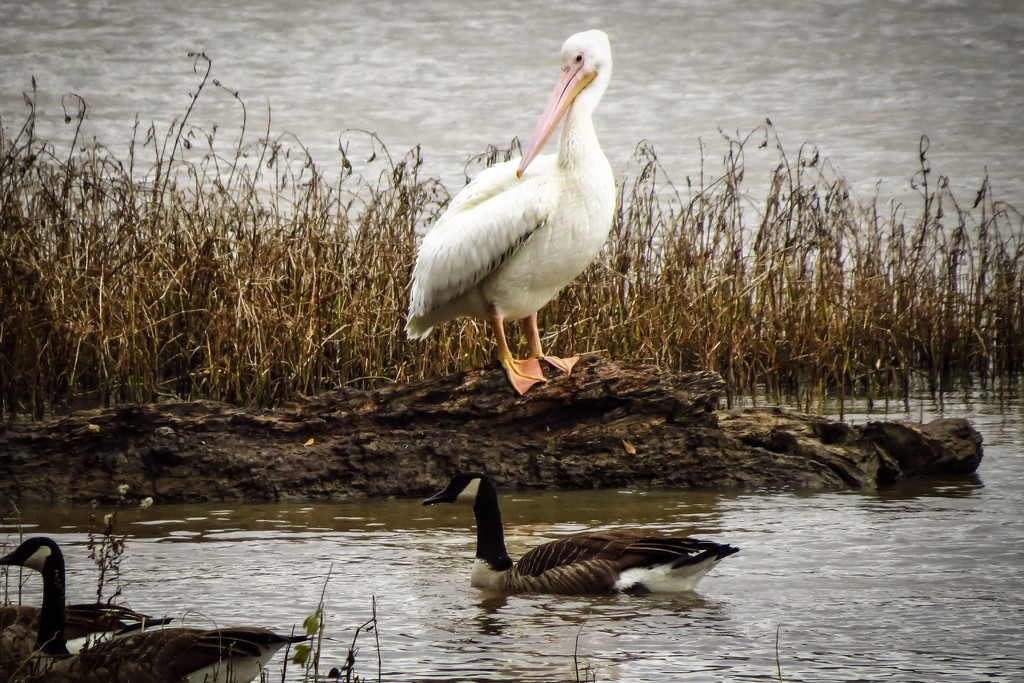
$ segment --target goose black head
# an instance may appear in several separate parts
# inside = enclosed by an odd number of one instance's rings
[[[37,637],[37,643],[44,653],[55,655],[68,655],[64,633],[65,567],[64,558],[56,542],[46,537],[33,537],[25,541],[13,551],[0,559],[0,565],[21,566],[40,572],[43,582],[43,595]]]
[[[47,537],[32,537],[25,541],[13,551],[0,559],[0,565],[21,566],[43,573],[48,566],[58,565],[63,569],[63,556],[56,542]]]
[[[448,503],[463,502],[474,506],[482,483],[489,487],[490,482],[486,474],[482,472],[464,472],[454,476],[445,489],[429,497],[423,501],[424,506],[439,503]]]
[[[477,524],[477,558],[485,563],[490,571],[505,571],[511,568],[513,564],[506,551],[496,489],[487,475],[482,472],[464,472],[454,476],[446,488],[423,501],[424,506],[439,503],[464,503],[472,506]]]

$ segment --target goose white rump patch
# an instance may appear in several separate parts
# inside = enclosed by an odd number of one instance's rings
[[[612,589],[621,592],[643,587],[652,592],[681,592],[694,590],[701,579],[714,565],[716,561],[716,557],[709,557],[703,561],[693,564],[689,564],[673,569],[671,561],[647,567],[635,567],[622,571]]]

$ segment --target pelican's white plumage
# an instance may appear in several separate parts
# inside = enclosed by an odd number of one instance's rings
[[[522,158],[494,166],[478,174],[456,197],[421,242],[414,267],[406,332],[412,338],[424,338],[434,326],[465,315],[485,319],[494,325],[498,343],[498,357],[519,393],[542,379],[538,357],[567,372],[576,360],[543,355],[536,325],[536,313],[599,254],[611,225],[615,202],[615,184],[611,168],[600,147],[591,117],[610,79],[612,62],[609,41],[603,32],[594,30],[572,35],[561,48],[562,75]],[[504,338],[503,321],[524,319],[532,358],[523,362],[513,359]],[[537,156],[541,148],[564,117],[557,155]]]

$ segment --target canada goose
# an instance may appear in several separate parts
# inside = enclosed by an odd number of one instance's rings
[[[551,593],[570,594],[612,592],[667,592],[692,590],[703,576],[721,559],[738,551],[737,547],[686,537],[652,537],[633,530],[608,530],[577,534],[532,548],[515,565],[507,555],[496,489],[486,474],[478,472],[456,474],[445,489],[423,501],[424,505],[459,502],[472,504],[477,522],[477,550],[470,583],[475,587],[509,594],[524,593]]]
[[[39,571],[43,578],[43,594],[37,638],[38,649],[45,655],[30,664],[39,680],[97,681],[122,681],[133,683],[195,682],[212,681],[239,683],[252,680],[275,653],[287,644],[308,640],[306,636],[283,636],[266,629],[249,627],[209,630],[189,628],[163,628],[146,631],[96,644],[79,655],[69,655],[65,638],[65,563],[59,547],[51,538],[35,537],[23,542],[17,549],[0,559],[0,565],[22,566]]]

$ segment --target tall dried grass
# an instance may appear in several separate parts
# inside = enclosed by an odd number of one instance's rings
[[[240,99],[243,135],[227,155],[220,140],[191,122],[193,106],[163,134],[152,126],[132,140],[126,161],[102,147],[76,140],[67,158],[57,158],[52,144],[35,136],[35,93],[25,98],[30,112],[15,134],[0,125],[0,406],[6,414],[43,415],[48,409],[172,398],[207,398],[258,406],[335,387],[412,379],[490,362],[494,343],[479,322],[447,324],[424,342],[409,342],[402,331],[417,232],[438,216],[450,195],[437,178],[423,178],[419,148],[393,160],[378,139],[366,133],[382,170],[375,178],[357,174],[343,147],[340,178],[330,182],[299,141],[286,135],[243,144],[247,115]],[[611,239],[603,256],[541,313],[547,345],[657,363],[669,369],[711,369],[724,375],[732,395],[790,391],[905,392],[914,375],[938,392],[960,376],[988,385],[998,378],[1015,378],[1024,363],[1024,220],[1019,212],[991,198],[987,181],[965,210],[927,166],[927,140],[921,145],[920,210],[856,203],[846,184],[812,148],[803,147],[792,164],[768,124],[744,139],[732,139],[723,169],[714,176],[705,168],[682,189],[668,182],[650,145],[639,146],[634,173],[624,178]],[[779,157],[762,204],[753,205],[745,188],[745,155],[752,146],[776,146]],[[209,61],[196,55],[200,83],[191,104],[217,83],[209,78]],[[513,153],[491,148],[476,161],[485,165]],[[80,128],[86,108],[79,100],[69,124]]]
[[[920,140],[920,170],[911,181],[923,205],[911,221],[912,206],[891,205],[888,214],[880,211],[878,199],[858,205],[847,184],[813,148],[805,145],[791,164],[769,123],[743,139],[731,139],[722,174],[710,181],[703,172],[681,192],[666,179],[650,146],[638,147],[639,175],[621,187],[619,213],[605,257],[545,312],[545,321],[578,320],[562,332],[569,347],[595,339],[612,354],[652,361],[671,368],[701,368],[720,372],[734,394],[803,395],[807,401],[829,390],[868,396],[904,396],[917,379],[934,393],[964,382],[991,388],[997,378],[1015,385],[1024,362],[1024,217],[1012,207],[992,199],[986,179],[968,210],[957,203],[944,176],[934,179],[927,160],[928,138]],[[754,206],[744,199],[745,151],[774,145],[780,155],[762,205]]]

